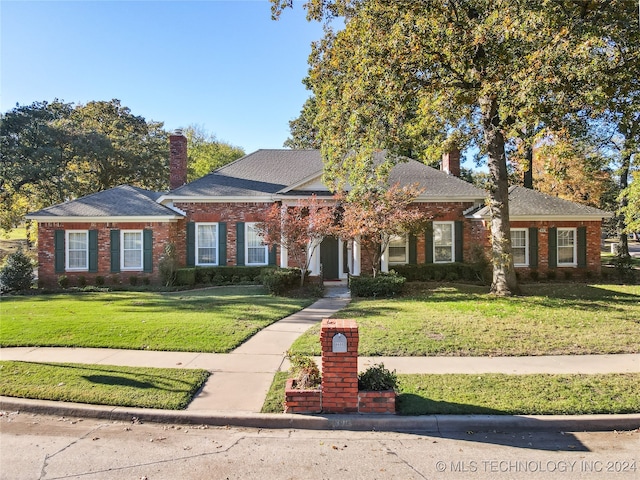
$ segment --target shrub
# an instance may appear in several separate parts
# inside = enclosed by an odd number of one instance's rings
[[[61,275],[60,277],[59,275],[57,282],[59,286],[63,289],[67,289],[69,287],[70,283],[70,282],[69,278],[65,275]]]
[[[300,285],[301,271],[296,268],[283,268],[281,269],[277,269],[265,272],[262,276],[262,283],[272,295],[281,295],[287,291],[297,287]]]
[[[294,354],[288,351],[287,356],[290,362],[290,366],[289,373],[295,381],[296,388],[303,389],[312,389],[319,386],[321,382],[321,375],[318,367],[313,358],[305,355],[298,354]]]
[[[548,280],[555,280],[557,276],[557,272],[554,270],[549,270],[548,272],[547,270],[546,276]]]
[[[87,281],[85,276],[84,275],[80,275],[77,280],[78,286],[80,287],[84,287],[87,285]]]
[[[359,390],[373,391],[396,390],[397,386],[397,377],[395,370],[392,372],[385,368],[383,363],[379,363],[372,366],[358,375],[358,386]]]
[[[399,294],[402,290],[406,281],[405,277],[401,276],[394,272],[387,274],[380,274],[375,277],[359,276],[361,277],[350,277],[349,286],[352,296],[357,297],[368,297],[393,296]]]
[[[138,277],[134,275],[133,275],[129,277],[129,282],[131,286],[136,286],[138,283]]]
[[[26,254],[20,249],[8,256],[4,265],[0,270],[0,291],[18,291],[30,289],[35,277],[33,271],[33,264]]]
[[[176,277],[178,268],[178,264],[175,244],[169,243],[164,246],[164,252],[159,262],[159,269],[163,285],[168,287],[173,286],[176,281]]]
[[[104,285],[105,283],[105,277],[103,276],[96,276],[95,279],[95,285],[99,287]]]
[[[196,268],[183,268],[176,271],[175,285],[182,285],[191,286],[195,285],[196,281]]]
[[[529,275],[531,280],[534,281],[538,281],[540,277],[539,272],[536,270],[532,270]]]
[[[474,263],[418,264],[395,265],[394,270],[409,281],[460,281],[458,280],[487,283],[487,278],[491,278],[487,273],[487,263],[478,261]]]

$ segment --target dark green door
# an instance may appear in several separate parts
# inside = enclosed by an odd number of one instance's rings
[[[322,267],[323,279],[328,280],[335,280],[339,279],[339,252],[338,239],[334,237],[325,237],[321,243],[320,248],[320,260]]]

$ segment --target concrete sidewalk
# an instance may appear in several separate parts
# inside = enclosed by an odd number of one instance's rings
[[[183,421],[189,423],[228,424],[249,426],[309,428],[403,429],[418,425],[416,417],[394,419],[357,415],[319,417],[294,415],[259,415],[275,372],[287,370],[286,352],[293,342],[311,326],[343,309],[350,300],[348,290],[343,286],[327,287],[327,295],[310,306],[265,328],[229,354],[141,351],[92,348],[61,348],[27,347],[0,349],[0,360],[14,360],[36,362],[60,362],[168,368],[196,368],[209,370],[212,374],[186,411],[178,412],[71,404],[0,397],[0,408],[10,408],[59,414],[97,416],[104,418],[132,415],[160,421]],[[379,362],[398,373],[495,373],[518,374],[545,373],[640,373],[640,354],[610,355],[511,357],[359,357],[359,371]],[[623,425],[640,427],[640,415],[626,416],[609,416],[599,419],[589,416],[582,417],[582,424],[619,428]],[[530,420],[511,420],[511,425],[531,425]],[[546,422],[536,419],[535,425],[558,426],[553,422]],[[421,419],[426,428],[435,417]],[[483,423],[490,422],[483,416],[473,420]],[[576,424],[577,418],[561,420]],[[497,419],[498,424],[510,423],[504,419]],[[471,417],[465,416],[468,427]]]

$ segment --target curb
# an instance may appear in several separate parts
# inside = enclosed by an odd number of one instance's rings
[[[196,412],[104,406],[61,402],[0,397],[0,410],[25,412],[49,415],[69,416],[120,421],[131,421],[135,419],[147,422],[246,427],[273,429],[338,430],[437,433],[515,432],[522,431],[550,432],[573,431],[630,431],[640,428],[640,414],[580,415],[520,416],[504,415],[434,415],[414,416],[343,414],[320,415],[237,413],[210,411]]]

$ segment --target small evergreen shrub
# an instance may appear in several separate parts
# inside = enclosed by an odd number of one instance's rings
[[[137,286],[138,282],[138,277],[134,275],[133,275],[129,277],[129,282],[131,286]]]
[[[175,284],[183,286],[192,286],[196,284],[196,268],[184,268],[176,270],[176,275]]]
[[[375,277],[361,276],[358,277],[354,276],[349,278],[349,286],[352,296],[357,297],[386,297],[398,295],[402,292],[406,281],[406,278],[394,272],[387,274],[380,274]]]
[[[372,391],[397,390],[397,376],[395,370],[393,372],[384,367],[384,364],[380,363],[372,366],[358,375],[358,390]]]
[[[30,289],[34,281],[35,277],[33,271],[33,264],[26,254],[20,249],[8,256],[3,267],[0,270],[0,291],[4,292],[13,291],[20,291]]]
[[[475,262],[475,263],[417,264],[395,265],[394,270],[405,278],[410,282],[415,281],[462,281],[481,282],[486,283],[488,277],[488,268],[486,262]]]
[[[165,245],[163,254],[159,262],[159,270],[163,285],[168,287],[172,286],[176,283],[177,277],[178,264],[175,244],[169,243]]]
[[[95,278],[95,282],[96,286],[100,287],[105,285],[105,277],[103,276],[96,276]]]
[[[59,286],[63,289],[67,289],[69,287],[70,283],[70,282],[69,278],[66,275],[62,275],[58,277],[57,282]]]
[[[280,295],[290,290],[300,286],[301,272],[298,268],[280,268],[282,269],[277,269],[263,273],[262,278],[262,283],[269,292],[274,295]]]
[[[301,389],[310,389],[317,388],[321,383],[321,374],[318,367],[313,358],[305,355],[298,354],[294,354],[288,351],[287,356],[290,362],[290,366],[289,373],[294,380],[296,388]]]
[[[87,285],[87,281],[85,276],[84,275],[80,275],[77,280],[77,283],[79,287],[84,287]]]

